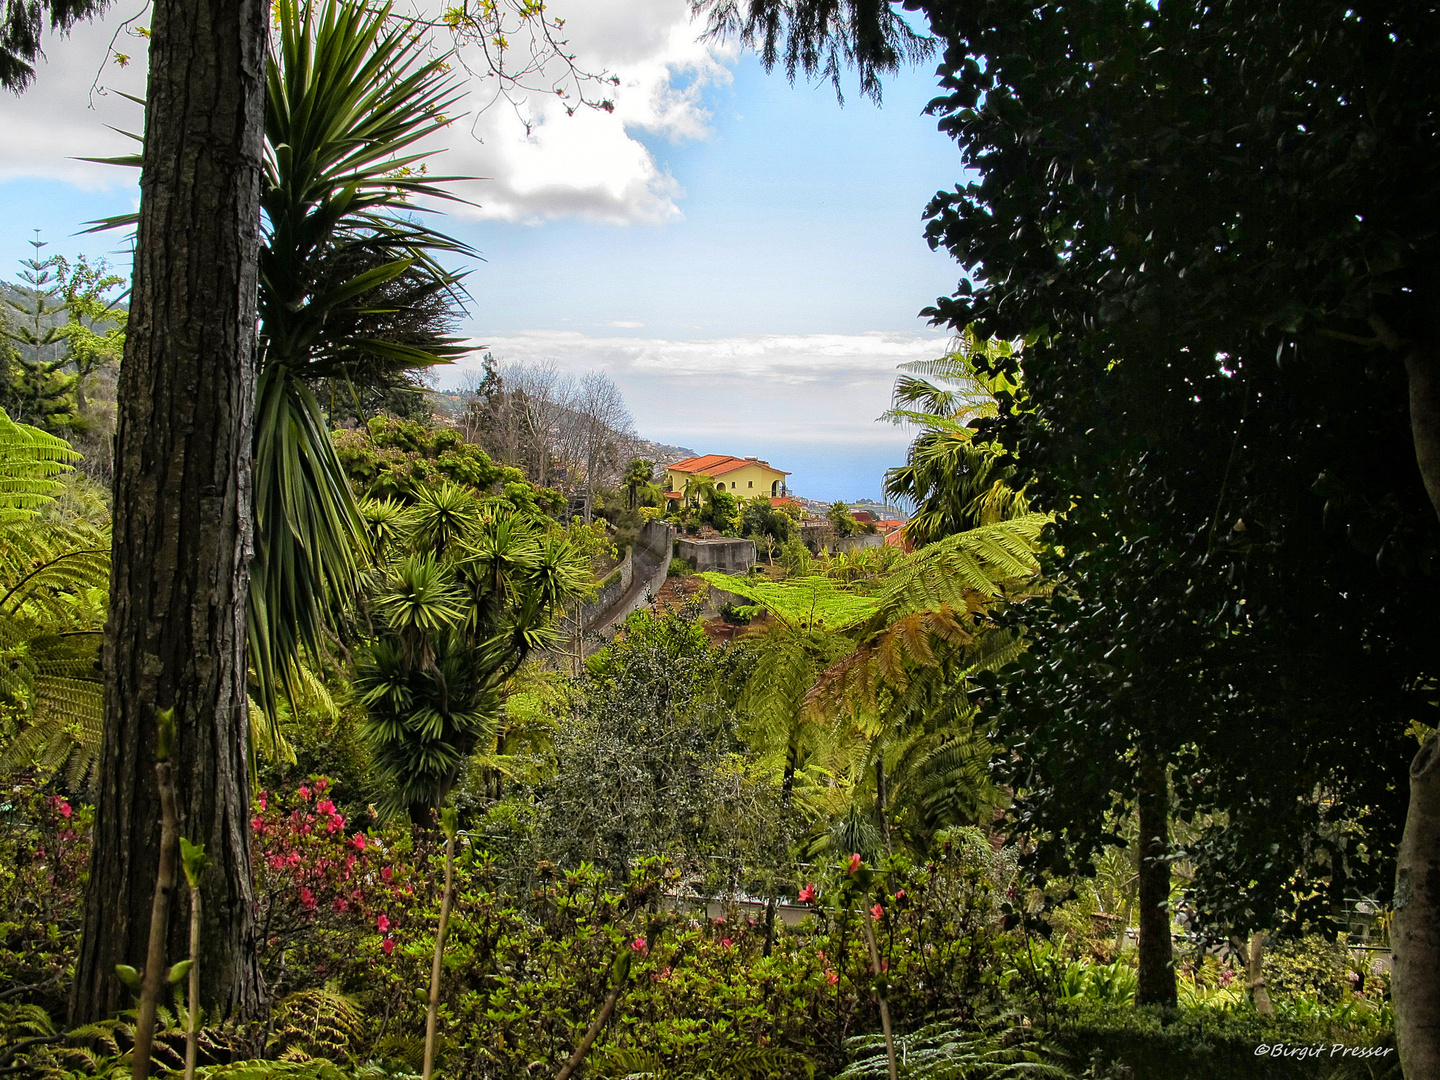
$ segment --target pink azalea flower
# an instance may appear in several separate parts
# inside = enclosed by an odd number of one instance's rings
[[[721,946],[727,949],[733,947],[733,941],[729,937],[722,939]]]
[[[61,801],[58,808],[61,815],[67,819],[71,817],[73,811],[72,808],[68,802]]]
[[[315,790],[318,792],[323,792],[328,788],[329,782],[327,778],[321,777],[315,781]]]
[[[647,943],[645,938],[641,936],[637,936],[631,943],[632,950],[644,954],[647,950]]]
[[[858,853],[854,853],[849,857],[848,864],[848,873],[852,874],[856,873],[863,863],[861,857]]]
[[[334,815],[336,809],[334,803],[328,799],[317,801],[316,808],[317,813],[325,815]]]
[[[813,882],[807,884],[799,893],[797,897],[798,902],[807,904],[815,901],[816,897],[816,888]]]
[[[266,809],[268,796],[266,790],[261,790],[258,797],[258,804],[261,810]]]
[[[301,887],[299,894],[299,898],[302,906],[307,910],[314,911],[317,907],[317,901],[312,891],[307,887]]]
[[[394,946],[394,941],[388,936],[382,940],[382,950],[388,957],[393,952]]]
[[[364,832],[357,832],[351,842],[358,851],[364,851],[366,847],[367,841]]]
[[[311,792],[307,786],[303,785],[298,788],[298,794],[302,800],[306,801],[310,800]]]
[[[342,913],[348,910],[349,905],[346,899],[342,897],[337,897],[332,903],[332,910]]]
[[[722,917],[717,917],[714,921],[714,925],[721,926],[725,925],[725,919]]]
[[[387,915],[383,913],[378,916],[376,923],[377,931],[384,933],[390,929],[390,922]]]
[[[832,970],[827,970],[825,973],[828,984],[833,985],[838,984],[838,976],[836,972]]]
[[[870,910],[872,917],[877,920],[881,919],[884,913],[884,909],[882,905],[877,902]]]
[[[265,826],[263,818],[258,815],[252,819],[252,830],[258,835],[263,835],[265,830]]]
[[[903,899],[906,894],[904,888],[898,890],[895,894],[895,899],[898,900]]]
[[[393,874],[393,870],[391,867],[387,866],[382,868],[381,873],[381,877],[383,881],[388,883],[392,878]]]

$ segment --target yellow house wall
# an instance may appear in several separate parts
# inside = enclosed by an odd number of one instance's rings
[[[724,489],[739,498],[771,498],[771,484],[779,480],[783,487],[784,473],[757,465],[747,465],[715,478],[716,487]],[[672,471],[667,471],[667,490],[683,492],[685,483],[691,474]]]

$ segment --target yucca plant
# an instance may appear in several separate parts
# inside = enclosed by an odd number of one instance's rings
[[[500,724],[504,684],[531,653],[556,641],[555,617],[584,593],[590,577],[585,558],[563,538],[546,534],[544,523],[507,510],[485,507],[477,494],[454,484],[423,493],[410,514],[379,514],[390,533],[385,545],[391,554],[378,571],[370,602],[378,635],[357,666],[357,687],[367,711],[366,725],[392,810],[407,810],[415,823],[427,825],[472,753],[494,739]]]
[[[257,395],[254,481],[256,537],[250,596],[251,659],[261,704],[272,711],[277,686],[289,682],[302,648],[318,650],[329,609],[354,596],[368,540],[361,514],[329,438],[328,423],[314,390],[318,383],[375,386],[396,382],[407,370],[437,364],[462,351],[456,340],[415,324],[412,313],[443,296],[456,297],[459,278],[438,263],[438,254],[470,254],[468,247],[417,221],[415,200],[449,200],[444,177],[426,177],[417,144],[445,127],[461,91],[443,56],[432,56],[410,22],[392,17],[391,7],[332,1],[279,0],[269,75],[266,120],[267,156],[261,203],[267,229],[260,259],[259,313],[262,354]]]

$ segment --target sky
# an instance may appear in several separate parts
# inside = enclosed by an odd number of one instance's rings
[[[886,407],[898,363],[941,355],[949,335],[919,317],[920,309],[956,288],[960,268],[924,242],[922,209],[933,193],[961,179],[957,150],[921,110],[937,90],[930,65],[888,79],[880,108],[849,90],[842,108],[829,85],[791,84],[730,44],[703,40],[684,0],[552,1],[581,67],[618,75],[613,113],[581,108],[569,117],[554,94],[495,99],[494,83],[470,76],[465,115],[444,133],[432,171],[476,178],[455,186],[471,205],[451,207],[443,227],[479,251],[466,283],[472,300],[462,329],[477,346],[470,359],[436,371],[440,388],[460,386],[488,348],[500,362],[550,361],[566,371],[605,370],[622,389],[641,436],[707,453],[754,455],[791,472],[791,491],[816,499],[878,498],[885,469],[901,463],[911,432],[875,421]],[[133,209],[139,196],[133,171],[75,160],[126,153],[135,145],[113,129],[139,131],[142,111],[121,94],[144,95],[144,8],[118,1],[105,20],[44,41],[46,59],[31,91],[0,102],[0,277],[12,277],[39,228],[48,254],[88,254],[126,263],[117,234],[75,236],[88,220]],[[458,57],[478,70],[473,48]]]

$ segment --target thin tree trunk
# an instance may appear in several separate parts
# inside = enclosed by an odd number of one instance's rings
[[[1138,930],[1138,976],[1137,1003],[1175,1006],[1177,999],[1170,923],[1169,900],[1171,874],[1168,859],[1168,786],[1165,766],[1154,754],[1143,750],[1140,756],[1137,795],[1139,825]]]
[[[882,757],[877,757],[875,765],[877,792],[877,811],[881,833],[883,838],[887,855],[893,855],[893,849],[886,807],[887,803],[887,796],[886,779]]]
[[[423,1067],[423,1080],[432,1080],[437,1037],[440,985],[443,972],[443,956],[453,898],[453,877],[455,838],[454,833],[447,830],[445,853],[445,868],[444,891],[435,944],[428,1003],[425,1048]]]
[[[1405,828],[1398,854],[1391,941],[1392,957],[1391,989],[1395,1012],[1395,1027],[1402,1070],[1407,1078],[1440,1077],[1440,953],[1440,743],[1433,733],[1423,744],[1410,767],[1410,800]]]
[[[82,935],[70,1005],[73,1022],[105,1019],[127,1004],[114,971],[117,962],[133,963],[146,954],[147,913],[158,872],[160,804],[154,773],[157,707],[174,709],[178,728],[173,767],[184,833],[211,852],[212,866],[204,881],[202,944],[208,1006],[219,1016],[258,1013],[263,993],[256,959],[249,849],[245,626],[250,546],[250,468],[265,53],[268,7],[264,0],[158,0],[153,4],[142,191],[129,326],[118,391],[111,601],[105,648],[105,731]],[[184,955],[188,937],[181,896],[175,895],[168,923],[167,954]]]
[[[1263,971],[1263,950],[1265,938],[1265,931],[1254,931],[1249,940],[1247,971],[1249,985],[1256,1010],[1262,1014],[1273,1014],[1274,1010],[1268,991]]]
[[[161,840],[156,885],[152,899],[147,953],[135,1029],[135,1038],[132,1056],[132,1080],[145,1080],[149,1075],[157,1009],[168,975],[166,956],[167,925],[172,899],[175,894],[178,832],[178,823],[172,771],[168,753],[162,753],[154,768],[161,800]]]

